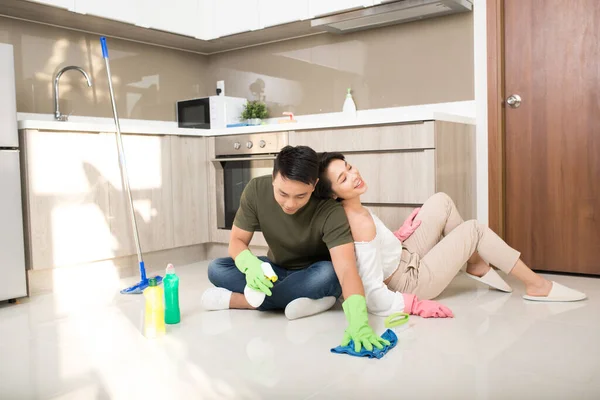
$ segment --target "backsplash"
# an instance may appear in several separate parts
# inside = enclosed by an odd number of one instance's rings
[[[351,87],[358,110],[469,100],[474,100],[473,29],[472,12],[342,35],[321,34],[207,56],[118,39],[108,39],[114,87],[120,116],[124,118],[175,121],[175,102],[182,99],[213,95],[216,80],[225,80],[225,95],[266,101],[271,117],[279,117],[283,111],[291,111],[298,115],[337,112],[341,110],[347,88]],[[63,113],[81,116],[112,117],[105,67],[97,35],[8,18],[0,17],[0,42],[14,45],[18,112],[53,114],[53,78],[58,70],[67,65],[79,65],[92,76],[93,88],[88,88],[80,74],[69,70],[60,80],[60,108]]]
[[[91,88],[87,87],[83,76],[75,71],[67,71],[60,79],[60,112],[81,116],[112,117],[106,72],[98,35],[91,34],[8,18],[0,17],[0,42],[14,45],[17,98],[17,112],[53,114],[54,110],[53,91],[53,80],[57,71],[67,65],[78,65],[89,73],[94,84]],[[111,69],[119,116],[123,118],[146,119],[172,121],[176,119],[175,102],[180,99],[207,95],[206,80],[207,56],[123,40],[108,38],[108,42]]]
[[[342,35],[322,34],[208,56],[209,76],[208,86],[211,90],[216,80],[225,80],[226,95],[254,99],[259,97],[267,102],[271,117],[280,117],[283,111],[291,111],[299,115],[341,111],[347,87],[352,88],[354,100],[359,110],[468,100],[474,100],[474,49],[472,12]]]

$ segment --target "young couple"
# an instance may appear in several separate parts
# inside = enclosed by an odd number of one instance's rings
[[[265,293],[267,297],[258,310],[285,310],[286,317],[292,320],[325,311],[332,307],[341,294],[344,299],[342,306],[348,322],[341,345],[347,345],[352,339],[359,350],[362,345],[370,351],[374,345],[379,348],[387,342],[374,333],[369,324],[367,311],[382,316],[403,312],[424,317],[453,317],[451,310],[439,303],[431,300],[441,293],[467,262],[467,275],[499,290],[511,293],[511,288],[488,264],[492,264],[505,273],[513,275],[525,284],[525,299],[532,301],[575,301],[585,299],[585,294],[548,280],[529,269],[520,259],[520,253],[509,246],[491,230],[473,220],[464,222],[451,199],[443,193],[434,194],[418,209],[413,212],[398,231],[392,232],[368,209],[361,204],[360,197],[369,188],[356,167],[347,163],[341,153],[326,153],[319,155],[311,148],[304,146],[286,146],[278,155],[274,164],[273,174],[252,179],[243,192],[231,233],[228,258],[215,259],[209,264],[208,275],[215,288],[208,289],[202,296],[202,305],[206,310],[251,309],[243,293],[246,285]],[[270,248],[267,257],[256,257],[248,248],[254,233],[260,228]],[[274,284],[263,275],[261,262],[270,262],[279,279]]]

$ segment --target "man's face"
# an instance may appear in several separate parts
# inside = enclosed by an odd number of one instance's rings
[[[286,179],[284,178],[278,173],[273,180],[274,196],[277,202],[286,214],[294,214],[308,203],[311,195],[315,189],[315,185],[306,184],[302,182]]]

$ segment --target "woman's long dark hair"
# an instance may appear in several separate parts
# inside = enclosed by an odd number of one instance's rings
[[[315,188],[314,195],[320,198],[326,199],[329,198],[333,198],[334,194],[331,181],[327,178],[327,169],[330,164],[335,160],[340,160],[345,161],[345,157],[343,154],[335,152],[326,152],[319,154],[319,180]],[[343,199],[338,198],[338,202]]]

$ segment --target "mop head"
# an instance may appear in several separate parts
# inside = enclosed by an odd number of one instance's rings
[[[147,288],[149,285],[149,279],[146,279],[139,282],[134,285],[121,290],[120,293],[123,294],[139,294],[143,293],[143,290]],[[154,277],[156,280],[158,286],[161,283],[163,278],[160,276],[156,276]]]
[[[380,337],[389,341],[391,345],[384,345],[383,349],[379,349],[373,346],[373,350],[369,351],[363,348],[358,353],[354,351],[354,344],[352,340],[350,342],[347,346],[338,346],[335,348],[331,349],[331,353],[346,354],[357,357],[362,357],[375,358],[379,359],[383,357],[388,351],[395,347],[398,341],[396,334],[392,330],[388,329]]]

